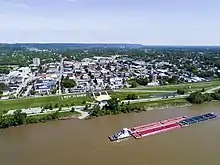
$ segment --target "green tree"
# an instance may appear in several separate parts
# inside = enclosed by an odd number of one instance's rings
[[[86,105],[83,110],[86,111],[88,111],[89,110],[89,106],[87,105]]]
[[[61,83],[62,87],[67,88],[72,88],[76,86],[76,82],[72,79],[69,79],[68,75],[64,80],[63,78],[63,81]]]
[[[16,126],[17,125],[21,125],[26,123],[27,114],[26,113],[22,113],[22,111],[20,110],[16,110],[14,113],[14,125]]]
[[[54,94],[55,94],[57,93],[57,89],[55,88],[53,89],[52,89],[51,93]]]
[[[137,86],[137,82],[133,81],[132,83],[131,81],[131,86],[129,87],[133,88],[136,88]]]
[[[86,102],[84,99],[82,102],[83,105],[87,103]]]
[[[207,93],[203,94],[201,93],[203,92],[198,91],[196,92],[195,92],[191,94],[189,95],[191,96],[189,96],[185,99],[191,103],[197,104],[201,104],[205,102],[208,102],[213,100],[213,95]]]
[[[7,88],[6,84],[1,82],[0,85],[0,91],[2,91],[6,89]]]
[[[146,77],[144,78],[139,78],[135,79],[138,84],[144,86],[148,85],[149,81],[150,80]]]
[[[53,120],[55,119],[59,119],[59,115],[60,116],[58,111],[57,111],[53,113],[52,112],[51,116]]]
[[[186,91],[185,89],[177,89],[177,94],[183,95],[187,92]]]
[[[132,93],[133,94],[128,94],[125,99],[128,100],[134,100],[138,98],[138,96],[136,94]]]
[[[102,111],[99,105],[93,105],[95,106],[91,109],[90,114],[92,116],[97,117],[102,115]]]
[[[36,93],[36,91],[32,90],[30,90],[30,94],[32,95],[35,95]]]
[[[70,112],[75,112],[75,107],[72,107]]]

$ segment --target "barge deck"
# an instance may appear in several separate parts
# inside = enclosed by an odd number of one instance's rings
[[[219,118],[219,115],[217,115],[213,113],[205,113],[207,114],[197,115],[199,116],[190,117],[186,119],[179,122],[177,123],[182,127],[184,127],[189,126],[193,124],[202,122],[210,120]]]
[[[173,129],[180,128],[182,127],[178,124],[177,123],[181,121],[182,121],[187,118],[186,116],[182,116],[180,117],[174,118],[158,122],[155,123],[142,126],[135,127],[131,129],[131,135],[136,139],[138,139],[155,134],[165,132]]]

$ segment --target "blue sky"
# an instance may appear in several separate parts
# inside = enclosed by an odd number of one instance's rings
[[[220,20],[219,18],[220,12],[219,8],[220,4],[220,0],[0,0],[0,42],[68,42],[93,43],[137,43],[151,45],[220,45]]]

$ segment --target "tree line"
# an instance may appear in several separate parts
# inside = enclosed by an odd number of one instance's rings
[[[103,107],[102,108],[98,105],[95,105],[90,111],[90,117],[95,117],[107,115],[115,115],[123,113],[127,113],[136,112],[146,111],[145,107],[135,106],[131,105],[130,102],[126,103],[122,102],[121,104],[120,101],[118,99],[114,98],[110,99],[112,100],[107,101],[107,104]]]
[[[61,114],[61,113],[57,111],[49,114],[41,115],[27,116],[27,114],[22,112],[21,110],[16,110],[13,115],[9,115],[1,114],[0,117],[0,128],[6,128],[14,126],[18,126],[20,125],[36,123],[45,122],[58,119],[63,116]],[[72,110],[71,112],[73,112]]]
[[[185,99],[191,103],[196,104],[201,104],[205,102],[209,102],[215,100],[220,100],[220,90],[219,90],[214,93],[210,93],[212,94],[206,93],[204,95],[202,91],[198,91],[191,94]]]

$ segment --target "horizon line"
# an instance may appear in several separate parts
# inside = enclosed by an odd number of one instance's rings
[[[185,46],[189,47],[198,46],[203,47],[207,46],[212,47],[220,47],[220,43],[219,45],[212,44],[212,45],[194,44],[184,44],[180,45],[170,44],[149,44],[133,43],[129,43],[125,42],[127,43],[120,42],[122,43],[118,42],[112,43],[113,42],[107,43],[109,42],[103,43],[105,42],[101,43],[97,42],[92,43],[94,42],[0,42],[0,44],[12,44],[10,45],[17,44],[81,44],[94,45],[98,44],[103,45],[134,45],[151,46],[171,46],[184,47],[182,46],[187,47]]]

